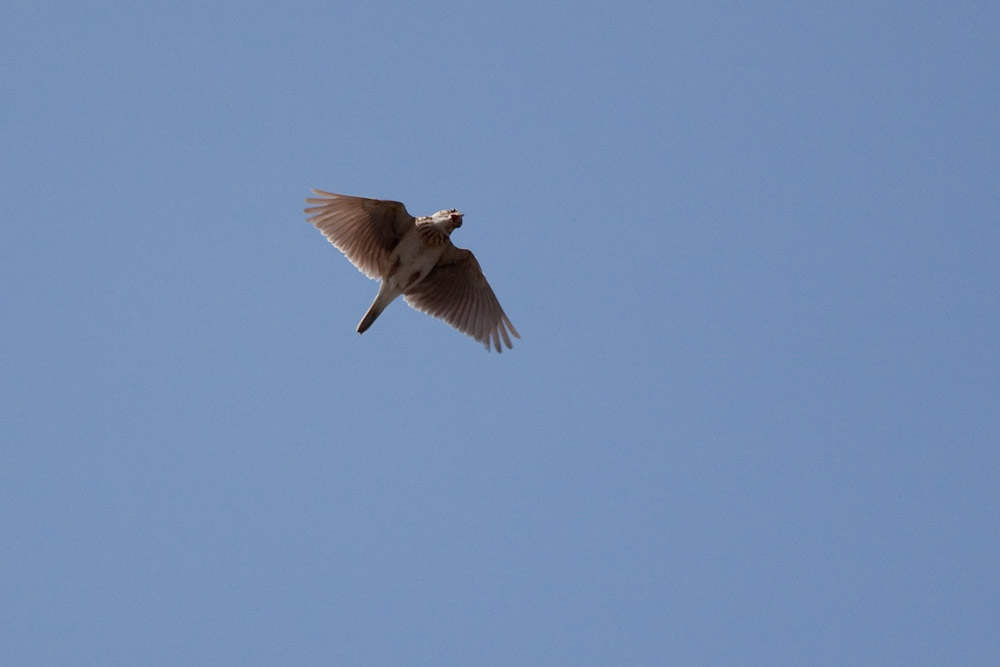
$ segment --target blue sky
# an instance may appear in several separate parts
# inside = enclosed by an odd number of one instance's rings
[[[0,7],[0,277],[4,286],[0,312],[0,663],[7,665],[733,665],[995,665],[1000,659],[1000,452],[1000,8],[990,2],[692,3],[176,3],[9,2]],[[354,329],[377,290],[303,219],[304,199],[312,188],[402,201],[417,216],[455,206],[466,218],[452,240],[473,250],[522,339],[500,356],[398,301],[361,337]]]

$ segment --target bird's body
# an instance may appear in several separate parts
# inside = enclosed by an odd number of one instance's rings
[[[413,218],[399,202],[345,196],[314,190],[319,197],[306,199],[313,206],[306,209],[310,221],[365,274],[381,281],[378,294],[358,326],[359,333],[364,333],[391,302],[402,295],[410,306],[444,320],[454,327],[499,352],[501,338],[509,349],[511,344],[508,333],[519,335],[502,309],[472,253],[454,246],[450,239],[451,233],[462,224],[463,215],[454,209],[439,211],[432,216]]]
[[[376,298],[358,326],[358,332],[363,333],[367,330],[382,311],[394,300],[405,293],[407,289],[426,277],[439,260],[446,243],[450,242],[446,233],[442,232],[431,223],[418,224],[402,238],[393,250],[389,262],[389,273],[382,278]]]

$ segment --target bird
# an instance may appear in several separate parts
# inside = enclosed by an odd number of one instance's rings
[[[505,313],[472,252],[452,244],[450,236],[455,229],[462,226],[463,214],[456,209],[442,210],[430,216],[415,217],[409,214],[402,202],[350,196],[313,189],[315,196],[307,198],[306,218],[367,277],[381,281],[377,295],[356,329],[363,334],[391,302],[400,296],[413,308],[440,319],[484,345],[488,351],[492,345],[501,354],[501,339],[508,349],[512,348],[510,336],[521,337]]]

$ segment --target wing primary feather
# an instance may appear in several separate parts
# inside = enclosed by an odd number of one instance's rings
[[[506,329],[504,325],[502,317],[497,324],[497,329],[500,333],[508,349],[512,349],[512,345]]]

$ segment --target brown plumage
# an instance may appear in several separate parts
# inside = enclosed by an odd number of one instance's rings
[[[471,251],[455,247],[449,238],[453,230],[462,224],[463,215],[454,209],[439,211],[432,216],[413,218],[401,202],[354,197],[313,190],[318,197],[305,200],[313,206],[305,209],[310,221],[365,275],[381,281],[378,294],[358,327],[360,334],[368,329],[381,312],[400,294],[411,307],[441,319],[485,345],[501,351],[501,340],[508,348],[512,347],[510,336],[520,337],[502,308]]]

